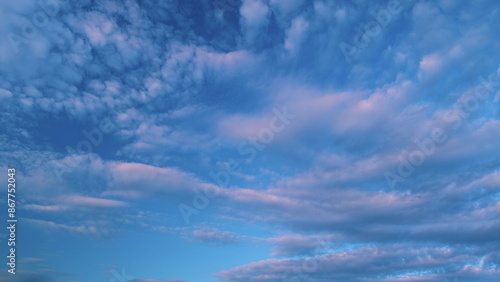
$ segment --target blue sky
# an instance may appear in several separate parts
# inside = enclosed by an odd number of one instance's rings
[[[18,274],[7,274],[4,255],[0,281],[262,282],[283,281],[497,281],[500,276],[500,63],[500,1],[402,0],[380,1],[339,0],[98,1],[24,0],[0,2],[0,30],[1,168],[16,167],[18,191]],[[7,232],[3,230],[0,239],[5,255]],[[5,172],[0,179],[7,184]]]

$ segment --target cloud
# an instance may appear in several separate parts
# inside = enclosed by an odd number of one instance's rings
[[[88,209],[99,208],[116,208],[129,206],[126,202],[114,200],[98,198],[89,197],[78,195],[68,195],[57,198],[54,202],[60,203],[59,204],[46,206],[40,205],[25,205],[25,208],[40,211],[56,211],[56,212],[82,208]]]
[[[284,43],[284,48],[288,51],[294,53],[295,51],[296,53],[299,48],[301,43],[304,39],[306,31],[307,31],[308,25],[307,21],[302,18],[298,18],[293,21],[291,26],[287,33],[287,37]]]
[[[241,24],[245,29],[245,34],[246,40],[249,44],[253,45],[257,39],[259,31],[264,30],[264,27],[268,24],[269,20],[269,15],[270,11],[268,6],[264,2],[260,0],[244,0],[241,6],[240,5]]]
[[[239,261],[217,252],[216,276],[225,281],[281,281],[284,275],[297,275],[304,281],[441,281],[458,277],[466,281],[494,281],[498,274],[499,187],[498,36],[498,5],[491,1],[461,2],[444,0],[375,2],[355,1],[252,0],[219,2],[207,1],[103,1],[94,3],[84,1],[59,3],[51,13],[42,2],[22,1],[0,4],[0,34],[4,40],[0,44],[0,116],[4,125],[0,130],[1,162],[18,170],[20,208],[26,213],[23,220],[32,227],[54,233],[81,235],[98,239],[139,227],[146,232],[165,232],[164,237],[185,239],[186,251],[200,250],[200,243],[211,244],[214,250],[224,245],[236,243],[262,247],[269,258],[244,254]],[[237,147],[270,126],[274,109],[284,109],[296,117],[248,162]],[[434,129],[442,129],[449,138],[434,147],[404,180],[390,188],[383,173],[399,171],[415,152],[423,151]],[[192,202],[195,196],[208,190],[218,193],[207,209],[199,210],[201,223],[185,227],[177,205]],[[223,172],[231,161],[239,162],[241,171],[231,174],[227,188],[221,188],[210,176],[210,172]],[[46,13],[46,25],[39,25],[31,38],[25,28]],[[53,281],[52,276],[29,273],[19,281]],[[359,49],[347,59],[339,44],[350,44]],[[114,129],[106,132],[99,127],[102,120],[109,120]],[[401,3],[401,13],[387,13],[390,5]],[[381,28],[375,35],[366,28],[377,21]],[[477,91],[485,93],[485,99],[474,103]],[[91,150],[82,151],[83,144],[92,144]],[[22,41],[12,45],[12,34]],[[28,257],[40,257],[33,248]],[[178,259],[179,270],[188,264]],[[363,47],[358,43],[371,34]]]
[[[277,245],[272,248],[272,256],[284,257],[291,256],[308,254],[312,254],[322,243],[316,238],[307,237],[302,235],[295,235],[290,234],[275,238],[271,238],[267,240]]]
[[[82,235],[86,235],[91,236],[98,238],[108,234],[112,231],[108,228],[106,228],[107,223],[102,221],[92,222],[87,222],[81,225],[72,225],[57,223],[50,221],[34,219],[25,219],[25,221],[31,224],[40,226],[46,229],[50,230],[54,232],[58,232],[65,231]]]
[[[269,4],[278,8],[281,13],[287,14],[297,12],[297,10],[303,5],[304,5],[305,0],[293,0],[289,1],[283,0],[271,0]]]
[[[229,231],[224,231],[214,227],[206,226],[180,227],[153,226],[152,226],[152,230],[160,232],[176,234],[180,234],[184,239],[191,242],[211,244],[218,244],[222,245],[233,244],[238,243],[246,239],[252,239],[245,236],[241,236]]]
[[[245,0],[240,8],[240,12],[245,23],[247,25],[250,27],[257,27],[261,26],[265,23],[267,19],[268,7],[262,2],[258,0]]]
[[[172,195],[180,197],[186,197],[192,194],[196,189],[203,191],[206,189],[214,189],[219,192],[222,189],[212,184],[204,183],[192,175],[174,168],[162,168],[136,163],[126,163],[112,162],[108,164],[109,174],[112,180],[108,184],[109,189],[102,194],[113,195],[115,192],[119,194],[129,191],[133,194],[137,187],[142,186],[146,188],[140,192],[143,196],[150,195]]]
[[[225,244],[234,243],[240,239],[233,233],[219,230],[219,229],[207,227],[203,227],[193,231],[192,235],[192,239],[196,242],[215,243],[220,243]]]
[[[455,249],[419,246],[414,246],[411,250],[402,245],[396,244],[385,246],[360,248],[346,252],[330,253],[318,255],[302,259],[270,259],[252,263],[221,272],[215,275],[223,281],[277,281],[281,279],[300,279],[300,277],[306,277],[312,281],[330,281],[334,280],[351,281],[397,281],[401,278],[405,281],[420,281],[427,278],[429,282],[456,276],[489,281],[499,274],[497,270],[482,266],[470,267],[475,263],[475,259],[467,255],[463,249]],[[443,273],[442,268],[447,268],[447,272]]]

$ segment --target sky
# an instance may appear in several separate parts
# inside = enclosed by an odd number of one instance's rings
[[[7,170],[15,167],[17,191],[16,275],[7,272],[7,228],[0,231],[1,266],[0,281],[29,282],[91,281],[114,282],[286,282],[499,281],[500,269],[500,0],[399,0],[377,1],[345,0],[195,0],[131,1],[1,0],[0,5],[0,170],[0,182],[7,189]],[[0,200],[3,221],[7,219],[7,197],[5,189]]]

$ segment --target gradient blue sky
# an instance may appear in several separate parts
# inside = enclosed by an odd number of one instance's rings
[[[499,281],[500,270],[500,0],[403,0],[381,1],[341,0],[226,0],[104,1],[21,0],[0,2],[0,100],[1,183],[6,183],[7,166],[17,168],[18,198],[18,275],[0,272],[0,281],[262,282],[267,281],[349,281],[378,282],[401,281]],[[0,235],[2,269],[6,269],[6,229]],[[7,207],[3,196],[0,205]]]

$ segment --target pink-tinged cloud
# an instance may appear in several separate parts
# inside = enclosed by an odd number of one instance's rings
[[[57,223],[52,221],[33,219],[25,219],[25,221],[31,224],[42,227],[49,230],[57,232],[64,231],[84,235],[88,235],[96,237],[100,237],[109,234],[112,230],[110,224],[106,222],[100,221],[96,222],[90,221],[84,224],[76,225],[65,224],[61,223]]]
[[[113,162],[107,164],[112,178],[108,189],[104,194],[113,195],[131,196],[134,197],[140,195],[144,196],[159,195],[172,195],[180,197],[191,197],[196,190],[201,191],[207,190],[221,192],[221,188],[211,184],[200,181],[196,176],[174,168],[165,167],[165,168],[158,167],[136,163],[123,163]]]
[[[58,212],[65,211],[71,208],[71,207],[63,205],[48,205],[48,206],[33,204],[27,204],[29,205],[25,205],[24,207],[29,210],[33,210],[43,212]]]
[[[203,227],[193,230],[191,236],[192,236],[191,240],[196,241],[208,243],[219,243],[226,244],[233,243],[237,242],[240,238],[236,234],[229,232],[220,230],[216,228],[210,227]]]
[[[308,254],[312,254],[319,247],[325,245],[324,241],[321,241],[319,237],[310,237],[302,235],[296,234],[288,234],[280,237],[267,239],[265,240],[272,243],[276,245],[272,249],[271,255],[279,257],[301,255]]]
[[[120,208],[130,206],[127,202],[115,200],[84,196],[71,194],[69,195],[64,195],[50,199],[56,204],[50,205],[28,204],[24,206],[25,208],[36,211],[43,212],[62,212],[66,211],[87,209],[106,208]]]
[[[106,199],[90,197],[77,195],[70,195],[68,196],[63,196],[60,200],[66,204],[70,205],[90,207],[123,207],[128,206],[128,204],[122,201]]]
[[[472,267],[471,264],[475,264],[475,257],[467,253],[465,248],[448,248],[432,247],[421,245],[393,244],[395,245],[382,245],[375,247],[355,248],[349,251],[320,254],[299,259],[270,259],[251,263],[217,273],[216,276],[223,281],[248,282],[253,282],[301,279],[305,277],[311,281],[410,281],[440,281],[450,275],[455,275],[479,281],[490,281],[500,273],[498,269],[490,268],[485,265]],[[440,269],[453,265],[453,271],[444,274]],[[423,271],[419,275],[415,275],[419,270]]]

